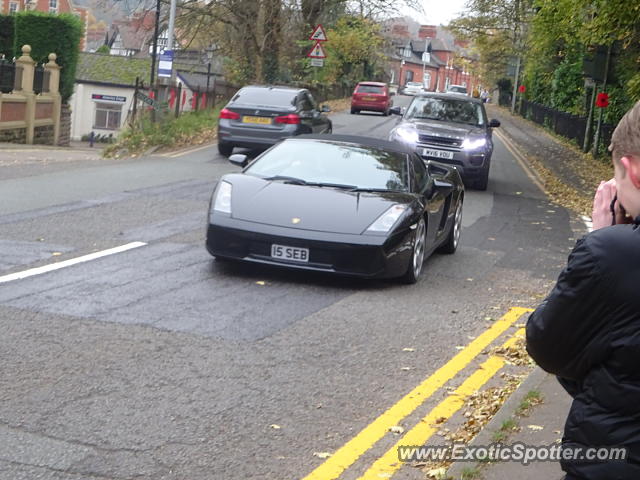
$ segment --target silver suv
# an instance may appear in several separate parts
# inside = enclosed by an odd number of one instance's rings
[[[486,190],[488,182],[491,158],[493,150],[492,129],[501,125],[498,120],[488,120],[484,105],[481,100],[456,94],[440,94],[426,93],[415,96],[404,112],[400,107],[395,107],[390,110],[391,114],[402,115],[401,121],[390,131],[389,140],[404,143],[411,146],[424,160],[435,160],[439,162],[456,166],[465,183],[480,190]]]

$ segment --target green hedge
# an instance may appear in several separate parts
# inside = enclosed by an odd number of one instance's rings
[[[6,58],[11,59],[14,55],[14,16],[8,16],[0,15],[0,54],[4,54]]]
[[[28,44],[32,47],[31,56],[38,63],[47,62],[49,53],[57,53],[57,62],[61,67],[60,92],[64,103],[72,95],[81,39],[83,34],[83,28],[81,20],[72,14],[63,14],[55,15],[32,11],[27,12],[20,12],[15,15],[15,38],[14,43],[17,57],[20,55],[22,45]]]

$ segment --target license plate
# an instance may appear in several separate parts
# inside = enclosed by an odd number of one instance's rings
[[[245,123],[258,124],[266,125],[270,125],[271,123],[271,118],[265,117],[245,116],[244,115],[242,120],[244,124]]]
[[[454,153],[449,151],[445,151],[432,149],[425,149],[427,148],[423,149],[423,156],[425,156],[451,160],[454,156]]]
[[[285,246],[281,245],[273,244],[271,248],[271,257],[274,258],[294,261],[303,262],[309,262],[309,249],[303,248]]]
[[[376,99],[375,97],[367,96],[363,97],[363,100],[366,101],[375,101]]]

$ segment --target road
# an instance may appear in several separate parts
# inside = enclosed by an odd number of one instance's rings
[[[111,161],[71,157],[49,162],[20,162],[20,153],[0,151],[0,275],[0,479],[182,479],[423,478],[417,468],[383,465],[399,435],[389,432],[384,417],[409,431],[441,401],[452,402],[451,389],[462,385],[488,357],[480,352],[507,339],[524,320],[525,307],[535,306],[559,271],[573,242],[575,225],[566,210],[550,203],[497,134],[489,190],[467,192],[461,246],[455,256],[435,255],[427,261],[420,282],[410,287],[391,281],[361,281],[216,262],[204,250],[206,211],[215,179],[235,169],[210,146],[172,154]],[[378,115],[333,113],[334,132],[385,137],[397,119]],[[43,273],[38,266],[64,266]],[[492,381],[488,373],[477,385]]]

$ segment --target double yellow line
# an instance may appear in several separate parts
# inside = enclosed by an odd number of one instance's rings
[[[397,425],[462,370],[479,354],[519,319],[523,314],[532,311],[526,308],[514,307],[444,365],[376,419],[302,480],[335,480],[364,453],[387,434],[390,427]],[[397,447],[403,445],[423,445],[437,429],[434,425],[437,419],[449,418],[464,405],[466,398],[477,390],[502,368],[504,360],[491,356],[450,395],[441,402],[368,469],[360,479],[374,479],[389,478],[403,465],[398,461]],[[518,334],[523,334],[521,329],[502,346],[507,348],[516,341]]]

